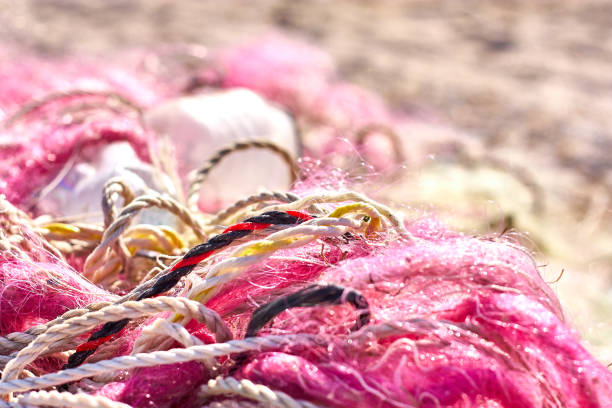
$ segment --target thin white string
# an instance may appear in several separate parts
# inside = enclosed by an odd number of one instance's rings
[[[117,370],[123,370],[141,367],[147,367],[199,360],[209,359],[221,356],[255,350],[275,349],[283,346],[296,345],[311,345],[317,343],[317,339],[312,335],[298,334],[269,336],[230,341],[225,343],[217,343],[190,347],[183,349],[174,349],[166,351],[157,351],[149,353],[142,353],[131,356],[122,356],[94,363],[86,364],[78,367],[44,375],[39,377],[12,380],[0,382],[0,394],[25,391],[49,387],[71,382]]]

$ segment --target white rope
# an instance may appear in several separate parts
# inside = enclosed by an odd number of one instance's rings
[[[106,254],[108,249],[114,242],[125,230],[129,225],[131,219],[143,209],[151,207],[157,207],[168,210],[174,214],[184,223],[190,227],[199,239],[203,240],[206,238],[206,234],[199,220],[193,216],[191,212],[181,204],[170,196],[157,194],[149,194],[138,197],[125,207],[122,210],[105,231],[101,242],[87,258],[84,267],[85,275],[89,277],[95,272],[94,266],[100,263]]]
[[[62,315],[44,324],[32,327],[24,332],[16,332],[8,334],[5,338],[0,336],[0,353],[4,353],[22,349],[34,340],[38,336],[46,331],[51,327],[57,324],[61,323],[70,318],[80,316],[94,310],[98,310],[104,307],[111,305],[113,303],[104,301],[105,302],[98,302],[88,305],[84,308],[69,310]]]
[[[95,396],[82,393],[73,394],[68,392],[48,391],[35,391],[24,395],[20,395],[17,399],[19,403],[37,406],[68,407],[83,408],[130,408],[130,405],[115,401],[102,396]]]
[[[298,400],[280,391],[275,391],[264,385],[254,383],[247,379],[237,380],[234,377],[218,378],[209,380],[207,384],[202,386],[199,391],[198,396],[203,396],[229,394],[251,399],[264,403],[267,406],[282,408],[319,408],[308,401]]]
[[[131,319],[167,311],[174,311],[198,320],[208,326],[217,336],[217,340],[221,342],[232,338],[231,333],[219,315],[215,312],[194,301],[181,297],[159,297],[138,301],[132,301],[117,305],[111,305],[97,311],[90,312],[84,315],[69,319],[52,327],[46,332],[38,337],[16,355],[14,359],[7,364],[2,374],[2,380],[4,381],[16,378],[25,366],[37,358],[40,354],[52,350],[65,339],[72,337],[93,329],[103,323],[121,320],[127,318]]]
[[[225,220],[231,216],[254,204],[275,200],[281,202],[288,203],[293,202],[299,199],[299,197],[293,193],[271,192],[265,191],[260,193],[252,195],[244,199],[239,200],[232,205],[214,215],[211,219],[206,221],[210,224],[217,224]]]
[[[281,156],[288,166],[292,177],[291,184],[295,181],[296,176],[300,171],[291,153],[286,150],[282,147],[274,143],[263,140],[246,140],[236,142],[225,147],[215,153],[200,169],[196,170],[190,174],[191,180],[187,196],[187,206],[191,209],[197,211],[198,207],[197,205],[201,188],[208,175],[224,157],[234,152],[254,148],[269,150],[276,153]]]
[[[118,198],[123,198],[123,205],[126,206],[135,198],[135,194],[127,182],[122,177],[113,177],[106,182],[103,188],[102,208],[104,215],[104,226],[107,227],[111,224],[116,217],[117,213],[115,206]]]
[[[44,375],[40,377],[21,379],[16,379],[0,383],[0,394],[15,392],[20,392],[54,386],[118,370],[124,370],[141,367],[147,367],[185,362],[196,360],[203,360],[231,354],[254,350],[273,349],[288,345],[310,345],[318,342],[314,336],[303,334],[299,335],[285,335],[250,338],[242,340],[234,340],[224,343],[217,343],[191,347],[184,349],[174,349],[166,351],[157,351],[150,353],[142,353],[131,356],[122,356],[107,360],[83,365],[79,367]]]
[[[157,319],[152,325],[145,327],[133,346],[131,354],[133,355],[141,352],[150,351],[153,347],[157,346],[169,338],[171,338],[177,341],[184,346],[188,347],[205,344],[198,338],[190,333],[180,324],[170,322],[164,319]],[[152,344],[155,339],[155,345]]]

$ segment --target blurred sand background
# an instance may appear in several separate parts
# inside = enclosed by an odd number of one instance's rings
[[[612,0],[496,0],[295,1],[105,0],[0,0],[0,33],[2,41],[44,54],[87,53],[102,54],[119,49],[179,42],[200,43],[210,47],[229,46],[274,31],[283,31],[323,48],[336,59],[339,75],[383,95],[394,107],[446,125],[477,138],[483,151],[527,170],[544,191],[545,210],[536,214],[521,204],[513,205],[516,195],[513,187],[500,174],[484,176],[493,195],[478,198],[464,189],[457,195],[444,195],[444,186],[431,193],[422,193],[423,177],[402,186],[396,184],[387,194],[398,201],[413,200],[442,207],[495,205],[514,218],[513,225],[533,240],[545,279],[553,282],[564,269],[563,277],[552,285],[564,303],[568,318],[588,340],[587,346],[606,364],[612,363],[612,181]],[[426,178],[449,182],[440,171],[427,170]],[[476,175],[468,170],[456,183],[473,183]]]

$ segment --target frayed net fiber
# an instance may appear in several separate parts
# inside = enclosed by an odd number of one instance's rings
[[[399,212],[352,190],[354,183],[344,172],[318,160],[316,143],[324,128],[339,130],[324,143],[350,135],[365,124],[357,118],[393,125],[398,118],[372,94],[334,79],[332,65],[325,55],[305,45],[269,37],[255,44],[219,53],[215,58],[225,76],[217,87],[246,86],[288,109],[312,131],[303,141],[309,157],[301,160],[299,177],[288,192],[258,192],[209,215],[177,192],[187,180],[179,180],[174,193],[152,175],[169,169],[156,135],[144,126],[139,116],[161,101],[182,94],[141,80],[137,71],[97,68],[95,93],[71,93],[71,71],[87,78],[93,67],[63,63],[28,68],[38,81],[8,82],[20,71],[6,61],[2,64],[2,112],[19,112],[19,117],[7,113],[3,119],[0,216],[0,396],[0,406],[157,407],[612,407],[612,373],[586,351],[528,251],[505,237],[469,237],[448,228],[431,215],[404,220]],[[119,143],[132,149],[140,168],[105,180],[98,217],[86,223],[71,214],[45,213],[44,201],[54,197],[50,182],[71,193],[61,172],[73,177],[75,167],[97,162],[96,151]],[[234,150],[271,148],[267,142],[252,140],[235,144],[205,166],[207,172]],[[135,173],[148,188],[134,188]],[[41,103],[41,98],[53,92],[63,94]],[[32,98],[39,103],[22,109]]]

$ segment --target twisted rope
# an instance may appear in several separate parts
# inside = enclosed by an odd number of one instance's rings
[[[123,370],[142,367],[147,367],[207,359],[255,350],[264,350],[277,349],[283,346],[319,344],[314,336],[301,334],[303,335],[289,335],[260,337],[191,347],[183,349],[174,349],[166,351],[157,351],[150,353],[141,353],[129,356],[122,356],[57,372],[38,377],[6,381],[0,382],[0,394],[28,391],[34,389],[45,388],[79,380],[88,377],[96,376],[117,370]]]
[[[177,249],[182,249],[185,244],[175,231],[168,227],[139,224],[128,229],[125,234],[126,236],[126,245],[131,246],[136,246],[140,249],[144,249],[151,246],[151,245],[156,246],[162,251],[169,253]]]
[[[14,125],[20,119],[41,108],[47,104],[64,98],[94,96],[103,97],[110,101],[113,100],[117,101],[135,110],[139,116],[142,115],[143,109],[137,104],[122,94],[115,92],[104,91],[82,90],[76,90],[57,92],[50,93],[42,98],[32,100],[23,104],[16,112],[4,120],[4,128],[7,129]]]
[[[158,257],[169,259],[175,259],[186,248],[186,244],[178,234],[172,228],[163,226],[140,224],[128,228],[118,240],[111,245],[114,250],[107,253],[105,257],[96,265],[92,267],[93,272],[90,280],[98,285],[124,283],[135,285],[141,282],[143,277],[150,268],[137,260],[146,258],[152,261],[157,261]],[[121,271],[124,273],[124,279],[117,281],[115,275]]]
[[[87,258],[84,269],[84,273],[87,277],[91,277],[94,272],[103,260],[108,248],[123,232],[128,226],[132,218],[145,208],[154,207],[165,209],[175,214],[178,218],[192,229],[199,239],[204,240],[206,235],[200,222],[191,214],[189,210],[172,198],[165,195],[145,195],[137,198],[124,208],[113,222],[105,231],[100,244]]]
[[[115,177],[108,180],[105,184],[103,190],[103,194],[101,204],[104,217],[104,225],[107,229],[117,215],[117,211],[115,205],[119,198],[123,198],[123,203],[124,207],[131,203],[135,199],[135,194],[129,185],[121,177]]]
[[[234,152],[252,149],[265,149],[278,154],[288,165],[292,178],[291,183],[295,182],[296,176],[300,171],[293,157],[288,151],[274,143],[266,141],[255,140],[234,143],[218,151],[198,170],[194,174],[188,190],[187,201],[188,207],[197,211],[197,204],[200,190],[203,183],[212,169],[216,167],[222,159]]]
[[[232,377],[210,379],[207,384],[202,386],[199,391],[198,396],[203,397],[227,394],[234,395],[258,401],[272,407],[287,408],[318,408],[317,406],[307,401],[295,399],[287,394],[279,391],[275,391],[264,385],[260,384],[256,384],[246,379],[238,380]]]
[[[244,199],[238,201],[232,205],[214,215],[208,222],[210,224],[218,224],[247,207],[259,203],[271,201],[277,201],[285,203],[290,203],[299,200],[299,196],[292,193],[272,192],[265,191],[260,193],[252,195]]]
[[[64,339],[76,336],[107,322],[121,321],[155,314],[166,311],[178,312],[195,319],[204,324],[216,335],[217,341],[222,342],[232,338],[232,334],[218,314],[198,303],[182,297],[158,297],[158,298],[127,302],[120,305],[111,305],[100,310],[69,319],[52,327],[46,332],[38,337],[16,355],[14,359],[7,364],[2,374],[2,380],[4,381],[16,378],[24,367],[38,357],[41,353],[45,353],[58,347]]]
[[[149,340],[154,338],[160,343],[159,339],[172,338],[184,346],[189,347],[203,344],[199,338],[191,334],[181,324],[173,323],[163,319],[161,319],[156,321],[151,325],[143,329],[142,334],[134,343],[131,354],[136,354],[147,350],[151,350],[151,343]]]
[[[17,350],[21,349],[30,342],[38,335],[49,327],[71,317],[85,313],[90,310],[96,310],[109,304],[107,303],[96,304],[88,306],[88,309],[77,309],[66,313],[59,318],[45,325],[38,326],[28,330],[23,333],[13,333],[4,338],[0,336],[0,350],[2,346],[7,351]],[[150,281],[139,286],[131,293],[122,298],[120,301],[136,298],[140,293],[153,283]],[[330,198],[323,195],[313,196],[300,200],[304,205],[308,205],[308,201],[325,202]],[[353,193],[353,197],[361,198],[359,194]],[[312,222],[325,222],[323,218]],[[347,197],[343,192],[342,196]],[[356,224],[353,228],[357,228]],[[348,226],[349,224],[343,224]],[[345,223],[346,221],[341,222]]]
[[[115,401],[102,396],[94,396],[83,393],[77,393],[75,394],[67,392],[49,391],[34,391],[24,395],[20,395],[17,399],[19,404],[23,404],[39,406],[65,407],[86,408],[130,408],[130,405]]]
[[[37,338],[41,334],[45,332],[55,325],[60,324],[69,319],[80,316],[93,311],[96,311],[113,304],[112,302],[97,302],[87,306],[84,308],[70,310],[58,317],[44,324],[32,327],[23,332],[16,332],[8,334],[5,338],[0,336],[0,353],[4,354],[10,352],[22,349]]]

